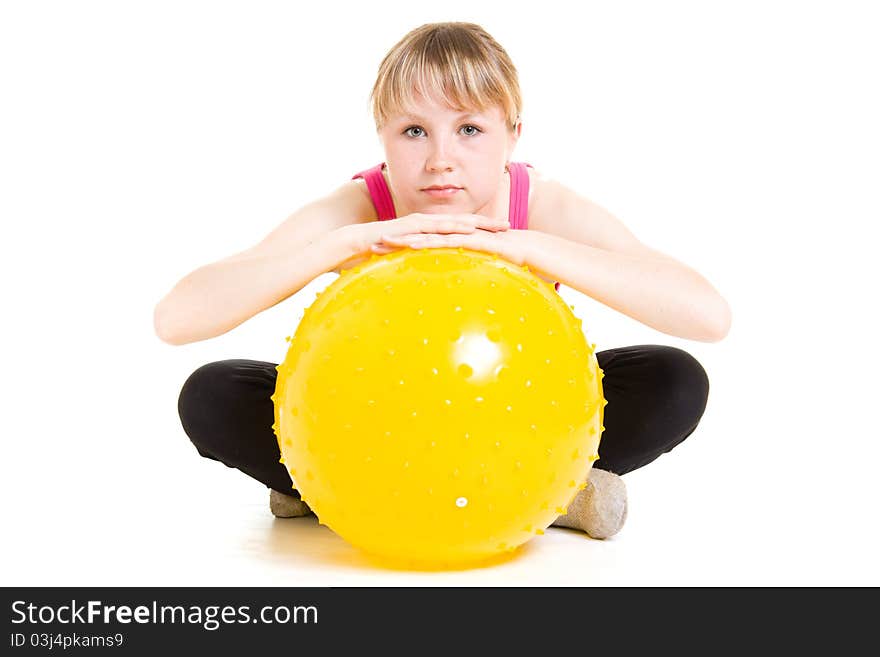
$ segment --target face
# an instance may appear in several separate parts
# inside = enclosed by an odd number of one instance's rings
[[[417,97],[417,103],[408,113],[390,117],[378,134],[385,150],[388,175],[398,216],[418,212],[427,214],[466,213],[488,214],[498,196],[505,176],[504,167],[509,160],[521,130],[521,122],[514,133],[509,129],[501,109],[496,107],[483,112],[460,112],[428,99]],[[443,192],[432,192],[426,188],[453,185],[457,190]]]

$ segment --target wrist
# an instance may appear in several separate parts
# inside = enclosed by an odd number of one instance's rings
[[[520,235],[519,246],[519,253],[522,266],[527,266],[531,272],[549,281],[549,278],[545,271],[548,258],[552,260],[553,254],[551,243],[554,236],[535,230],[516,231]]]
[[[533,267],[536,260],[538,260],[538,254],[541,249],[540,236],[535,230],[510,230],[514,242],[517,259],[516,262],[519,266],[526,266]]]
[[[336,269],[349,269],[370,256],[364,252],[369,250],[369,246],[365,241],[365,237],[362,224],[351,224],[335,229],[326,235],[327,240],[331,244],[330,248],[334,255],[333,259]]]

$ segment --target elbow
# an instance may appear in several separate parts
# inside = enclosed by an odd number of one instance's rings
[[[722,298],[720,301],[720,307],[712,316],[708,324],[707,333],[708,338],[706,342],[719,342],[726,338],[730,330],[732,319],[732,313],[729,304]]]
[[[180,339],[179,336],[174,333],[168,320],[165,313],[162,312],[162,304],[160,303],[155,308],[153,316],[153,320],[154,332],[159,339],[167,344],[174,346],[179,346],[186,343]]]
[[[191,321],[187,315],[182,316],[169,314],[167,310],[163,310],[161,302],[154,311],[153,323],[156,336],[165,343],[174,346],[181,346],[204,340],[219,334],[200,332],[199,328],[193,326]]]

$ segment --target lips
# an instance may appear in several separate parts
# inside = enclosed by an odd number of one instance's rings
[[[453,198],[462,189],[454,186],[433,186],[428,188],[423,189],[422,192],[432,198],[440,200],[448,200]]]

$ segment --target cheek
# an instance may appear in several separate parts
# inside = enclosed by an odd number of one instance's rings
[[[470,167],[478,167],[483,170],[487,169],[491,170],[495,168],[496,163],[504,161],[505,154],[503,150],[500,151],[493,146],[488,148],[486,144],[477,144],[473,142],[462,146],[459,151],[460,156],[467,159]]]
[[[412,195],[414,189],[418,187],[418,179],[412,172],[412,165],[403,165],[407,171],[395,177],[394,186],[399,193],[406,195]]]
[[[403,152],[399,150],[396,152],[386,152],[386,161],[390,169],[395,172],[395,179],[400,181],[411,180],[417,177],[419,162],[417,154],[410,152]]]

